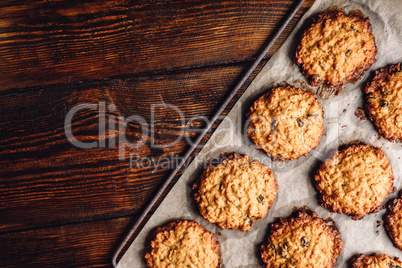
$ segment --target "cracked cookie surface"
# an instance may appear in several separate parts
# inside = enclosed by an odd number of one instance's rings
[[[216,236],[208,231],[195,221],[176,221],[168,224],[163,227],[159,227],[156,231],[145,256],[146,262],[148,267],[155,268],[177,267],[178,268],[197,267],[216,268],[221,267],[221,262],[220,245]]]
[[[340,233],[332,219],[324,220],[318,217],[316,213],[310,210],[306,206],[295,210],[289,218],[280,218],[270,225],[266,242],[261,247],[261,257],[265,267],[273,268],[276,267],[301,267],[305,268],[322,267],[330,268],[335,265],[343,247],[343,243],[340,237]]]
[[[314,178],[314,184],[319,196],[319,200],[322,206],[333,212],[348,214],[355,220],[362,218],[368,213],[379,211],[380,206],[389,195],[396,190],[393,185],[394,176],[388,159],[381,149],[365,144],[349,144],[335,151],[330,158],[325,161],[319,168]]]
[[[274,88],[267,93],[258,98],[251,107],[247,117],[248,128],[247,133],[257,148],[264,151],[275,160],[292,160],[306,155],[312,150],[319,145],[324,129],[323,123],[324,119],[324,113],[320,103],[312,94],[301,89],[290,86]]]
[[[402,268],[402,262],[397,257],[393,258],[385,254],[377,255],[378,254],[373,254],[369,256],[364,254],[359,254],[351,260],[351,263],[350,267],[353,268]]]
[[[399,197],[394,199],[391,203],[388,204],[387,208],[387,212],[385,216],[384,226],[386,230],[388,235],[393,242],[395,246],[401,250],[402,250],[402,192],[400,192]]]
[[[356,12],[351,12],[347,15],[341,11],[329,11],[321,14],[314,18],[309,26],[302,35],[300,43],[296,49],[295,60],[300,67],[302,72],[313,86],[324,84],[331,86],[341,86],[351,81],[370,68],[376,60],[377,49],[369,18],[364,18]]]
[[[231,153],[221,159],[220,163],[215,166],[209,165],[197,181],[193,184],[194,198],[198,205],[199,210],[204,219],[212,223],[217,223],[222,229],[239,229],[242,231],[249,231],[253,223],[257,220],[264,218],[269,208],[275,201],[278,190],[278,184],[271,170],[263,164],[251,159],[248,155],[242,155],[235,153]]]
[[[375,76],[366,86],[364,90],[366,94],[366,109],[368,113],[368,117],[375,125],[380,134],[391,142],[402,139],[402,67],[400,63],[384,68],[382,68],[376,71]]]

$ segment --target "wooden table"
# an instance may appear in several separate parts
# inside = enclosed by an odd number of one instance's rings
[[[5,0],[0,2],[0,160],[0,267],[110,267],[112,254],[139,214],[174,166],[175,157],[183,155],[188,147],[187,138],[194,139],[202,125],[201,117],[210,118],[257,53],[294,4],[292,0],[240,1],[107,1],[17,1]],[[248,84],[288,35],[300,18],[312,4],[313,0],[306,2],[249,80]],[[246,84],[224,112],[226,114],[245,90]],[[137,143],[138,148],[122,148],[124,139],[131,144]],[[77,142],[85,142],[87,149],[77,147]],[[100,126],[107,126],[104,135]],[[131,116],[132,122],[124,122]],[[181,110],[181,114],[173,106]]]

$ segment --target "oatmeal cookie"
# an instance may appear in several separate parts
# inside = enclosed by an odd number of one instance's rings
[[[335,151],[330,158],[325,161],[319,168],[313,180],[318,193],[320,203],[323,207],[328,209],[333,212],[348,214],[355,220],[362,218],[368,213],[379,211],[380,206],[389,195],[396,190],[393,185],[394,176],[388,159],[381,149],[365,144],[349,144]]]
[[[380,134],[391,142],[402,139],[402,67],[400,63],[385,68],[381,68],[375,72],[375,77],[368,83],[364,89],[366,96],[366,109],[370,120],[374,123]]]
[[[402,250],[402,192],[400,192],[399,197],[390,202],[387,207],[387,212],[385,216],[385,218],[384,225],[388,235],[391,239],[396,247]]]
[[[296,49],[295,60],[300,67],[302,72],[308,79],[311,85],[316,86],[323,84],[336,87],[341,86],[355,79],[371,67],[376,60],[377,49],[375,44],[375,40],[369,18],[364,18],[352,11],[348,15],[341,11],[329,11],[321,14],[314,18],[309,26],[302,35],[300,43]]]
[[[278,184],[271,170],[263,164],[253,160],[247,155],[242,155],[235,153],[231,153],[224,157],[217,166],[209,165],[197,181],[193,184],[194,194],[194,198],[198,205],[199,210],[202,216],[209,222],[218,224],[222,229],[239,229],[242,231],[249,231],[253,223],[257,220],[264,218],[270,206],[274,203],[278,189]]]
[[[364,254],[360,254],[353,258],[350,263],[350,267],[353,268],[382,268],[380,267],[389,268],[402,268],[402,262],[397,257],[393,258],[385,254],[378,255],[374,253],[375,254],[373,254],[369,256]]]
[[[177,221],[176,222],[172,222],[163,227],[159,227],[155,232],[145,257],[147,266],[152,268],[163,267],[175,267],[179,268],[196,267],[205,267],[214,268],[221,267],[221,262],[220,245],[216,236],[208,231],[195,221]]]
[[[247,133],[257,148],[264,151],[275,160],[292,160],[306,155],[312,150],[319,145],[324,129],[323,123],[324,119],[324,113],[320,103],[312,94],[301,89],[290,86],[274,88],[254,102],[247,117],[248,128]]]
[[[280,218],[270,225],[267,240],[261,247],[261,257],[266,267],[301,267],[305,268],[322,267],[330,268],[335,265],[343,247],[343,243],[340,237],[340,233],[332,219],[324,220],[318,217],[316,213],[305,207],[297,209],[295,208],[293,214],[287,218]]]

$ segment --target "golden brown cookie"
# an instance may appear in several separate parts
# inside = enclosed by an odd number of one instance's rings
[[[208,231],[195,221],[177,221],[176,222],[172,222],[163,227],[159,227],[155,232],[145,257],[147,266],[152,268],[167,267],[187,268],[188,267],[205,267],[214,268],[221,267],[221,262],[220,245],[216,236]]]
[[[332,219],[324,220],[318,217],[316,213],[310,210],[306,207],[295,209],[291,216],[287,218],[280,218],[270,225],[267,240],[261,247],[261,257],[265,267],[301,267],[305,268],[322,267],[330,268],[335,265],[343,247],[343,243],[340,237],[340,233]]]
[[[218,224],[222,229],[239,229],[242,231],[249,231],[253,223],[257,220],[264,218],[270,206],[274,203],[278,189],[278,184],[271,170],[263,164],[253,160],[247,155],[242,155],[235,153],[231,153],[224,157],[217,166],[209,165],[197,181],[193,184],[194,194],[194,198],[198,205],[199,210],[202,216],[209,222]]]
[[[292,160],[306,155],[312,150],[319,145],[323,131],[324,113],[320,103],[312,94],[301,89],[290,86],[274,88],[259,98],[254,103],[250,109],[247,121],[248,125],[247,134],[251,139],[257,148],[264,151],[275,160]]]
[[[385,218],[384,225],[388,235],[391,239],[396,247],[402,250],[402,193],[401,191],[399,197],[394,199],[393,201],[388,204],[387,208],[387,212],[385,216]]]
[[[400,62],[399,64],[392,65],[386,68],[381,68],[375,72],[375,76],[366,86],[364,90],[366,94],[366,109],[370,120],[374,123],[380,134],[392,142],[396,140],[402,140],[402,67]]]
[[[335,151],[330,158],[323,163],[318,170],[314,178],[314,183],[318,192],[319,200],[322,206],[333,212],[348,214],[355,220],[362,218],[368,213],[375,212],[379,210],[381,204],[395,189],[393,185],[394,176],[388,159],[381,149],[365,144],[349,144]]]
[[[319,15],[313,19],[309,27],[304,31],[299,45],[296,50],[295,61],[300,67],[302,72],[308,79],[311,85],[316,86],[323,84],[331,86],[341,86],[355,79],[369,68],[376,60],[377,50],[369,18],[364,18],[355,12],[351,12],[347,15],[341,11],[331,11]]]
[[[353,268],[402,268],[402,262],[397,257],[393,258],[385,254],[378,255],[374,253],[375,254],[373,254],[369,256],[364,254],[360,254],[353,258],[352,259],[350,263],[350,267]]]

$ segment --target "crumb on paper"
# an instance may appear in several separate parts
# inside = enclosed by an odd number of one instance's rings
[[[366,120],[368,119],[366,114],[363,108],[359,107],[358,107],[355,112],[355,115],[361,120]]]

